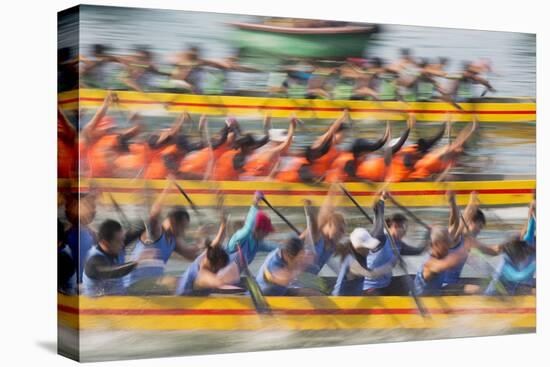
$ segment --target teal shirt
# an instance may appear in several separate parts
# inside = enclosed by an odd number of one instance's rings
[[[229,254],[236,253],[237,251],[237,245],[239,245],[248,264],[250,264],[254,259],[259,250],[269,252],[277,248],[277,245],[263,240],[261,241],[256,240],[253,235],[256,223],[256,217],[259,209],[253,205],[248,212],[244,225],[234,234],[226,245],[226,249]]]

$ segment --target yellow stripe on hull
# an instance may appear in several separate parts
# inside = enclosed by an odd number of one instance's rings
[[[485,205],[525,205],[531,201],[536,187],[536,180],[513,180],[511,181],[464,181],[443,183],[423,182],[408,182],[391,184],[387,188],[402,205],[413,207],[447,206],[446,190],[456,191],[458,205],[467,205],[471,191],[478,191],[481,202]],[[215,206],[218,200],[217,195],[220,191],[225,194],[225,206],[248,206],[251,202],[255,190],[261,190],[273,205],[279,207],[288,207],[303,206],[303,199],[310,199],[314,205],[321,205],[329,187],[328,185],[311,185],[298,183],[227,181],[214,182],[192,181],[178,181],[197,206]],[[93,186],[100,188],[103,193],[110,193],[121,204],[138,204],[142,202],[143,189],[146,185],[145,180],[119,179],[93,179]],[[382,184],[370,185],[363,183],[346,183],[345,187],[352,193],[357,201],[364,206],[371,206],[378,191]],[[166,194],[166,203],[187,205],[187,201],[174,187]],[[167,183],[163,180],[149,180],[147,185],[157,196],[164,189]],[[338,206],[354,206],[343,194],[339,200]],[[86,191],[90,182],[83,179],[80,183],[80,189]],[[59,179],[59,187],[65,187],[70,184],[65,180]],[[108,196],[104,195],[101,199],[104,203],[110,203]],[[72,189],[77,189],[76,183]]]
[[[121,91],[117,93],[120,101],[118,108],[129,110],[165,110],[171,112],[179,112],[185,110],[191,113],[212,115],[257,116],[269,111],[273,117],[288,117],[294,114],[301,119],[332,119],[338,117],[344,109],[349,108],[351,119],[369,119],[403,121],[405,112],[415,112],[418,121],[443,121],[447,111],[452,112],[454,120],[467,122],[472,120],[472,115],[477,114],[480,122],[536,122],[536,102],[507,103],[503,102],[459,103],[462,112],[446,102],[413,102],[409,103],[393,101],[382,102],[339,100],[323,100],[228,96],[191,95],[168,93],[143,93],[131,91]],[[81,90],[60,93],[57,98],[62,109],[96,108],[100,106],[108,91],[92,89],[79,89]]]
[[[273,314],[258,315],[248,297],[103,297],[93,299],[84,297],[70,297],[59,295],[58,300],[60,307],[58,312],[60,323],[83,330],[98,329],[131,330],[321,330],[348,329],[441,329],[466,328],[474,330],[500,330],[514,328],[536,329],[535,296],[521,296],[502,298],[477,296],[427,297],[422,299],[431,316],[424,318],[416,313],[414,301],[409,297],[267,297]],[[73,311],[80,303],[80,315]]]

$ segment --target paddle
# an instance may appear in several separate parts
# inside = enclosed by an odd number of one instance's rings
[[[340,189],[341,189],[344,193],[360,211],[370,222],[371,224],[374,223],[373,219],[369,216],[363,208],[354,198],[348,190],[341,184],[339,184]]]
[[[188,195],[184,190],[178,183],[174,181],[174,184],[180,193],[182,194],[189,204],[194,212],[198,215],[199,219],[199,221],[202,225],[202,217],[203,215],[198,209],[194,203]]]
[[[237,243],[237,250],[240,261],[241,262],[245,278],[245,285],[249,291],[252,300],[257,312],[261,314],[270,314],[271,312],[270,308],[266,300],[261,291],[261,289],[255,279],[252,275],[248,267],[248,264],[243,254],[239,243]]]
[[[388,194],[388,199],[397,207],[404,212],[416,222],[427,230],[431,232],[431,227],[422,220],[415,214],[409,209],[405,207],[396,201],[396,199],[390,194],[389,196]]]
[[[392,236],[391,236],[389,228],[385,220],[383,220],[387,238],[389,239],[393,251],[398,260],[398,264],[405,276],[406,281],[409,292],[412,297],[421,316],[425,317],[429,316],[427,309],[424,307],[423,303],[416,293],[415,287],[413,282],[409,274],[406,264],[401,255]]]
[[[301,235],[301,231],[296,228],[286,217],[270,204],[268,200],[263,196],[262,195],[261,200],[278,216],[299,236]]]

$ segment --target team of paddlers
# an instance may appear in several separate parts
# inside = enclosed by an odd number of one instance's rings
[[[206,295],[219,292],[246,292],[252,281],[264,296],[320,295],[349,296],[395,295],[401,293],[414,295],[467,294],[510,295],[535,292],[536,221],[535,200],[531,203],[524,228],[503,243],[483,244],[477,237],[487,223],[475,191],[462,214],[452,192],[448,192],[449,214],[448,226],[428,224],[411,211],[401,206],[389,192],[380,191],[373,207],[372,229],[365,226],[350,229],[343,212],[339,211],[338,200],[342,199],[341,190],[350,195],[341,185],[333,184],[322,206],[315,209],[308,200],[304,201],[306,228],[300,231],[271,205],[261,191],[255,194],[246,218],[241,222],[232,221],[221,203],[218,207],[219,227],[215,234],[201,228],[197,231],[195,243],[189,243],[187,234],[191,219],[187,210],[181,207],[164,210],[166,193],[172,185],[179,185],[170,179],[165,189],[150,206],[148,218],[132,223],[113,199],[120,221],[106,218],[95,227],[96,201],[101,192],[95,190],[85,194],[66,193],[64,202],[65,222],[58,221],[59,291],[89,296],[147,294],[160,290],[177,295]],[[285,220],[295,232],[282,242],[269,241],[269,237],[275,230],[268,213],[259,207],[263,202]],[[392,277],[395,266],[406,269],[402,256],[421,256],[425,258],[415,275],[408,274],[398,280],[404,284],[396,286],[397,277]],[[409,218],[424,227],[427,235],[424,242],[415,246],[405,243]],[[191,263],[178,276],[166,275],[166,264],[176,253]],[[254,279],[241,280],[252,276],[248,267],[259,251],[269,252]],[[483,275],[476,283],[460,276],[467,260]],[[332,268],[337,275],[334,285],[327,288],[325,279],[318,275],[325,266]],[[397,207],[404,213],[385,214],[386,201]],[[500,264],[494,269],[487,260],[486,256],[501,256]],[[371,218],[362,207],[367,222]],[[194,213],[200,215],[200,209],[194,207]]]
[[[164,179],[170,175],[187,180],[232,181],[251,181],[266,180],[282,182],[327,183],[355,181],[398,182],[430,179],[451,170],[464,150],[465,144],[477,128],[476,118],[458,134],[454,140],[448,139],[447,144],[438,144],[448,131],[450,122],[444,122],[433,136],[421,137],[409,143],[409,136],[415,125],[415,115],[409,114],[406,128],[397,139],[391,139],[391,128],[389,124],[379,138],[373,141],[363,138],[353,138],[349,122],[350,118],[347,110],[308,146],[302,149],[291,149],[296,130],[301,128],[302,121],[294,117],[290,118],[288,129],[271,129],[271,117],[266,115],[263,122],[264,134],[260,136],[243,131],[235,117],[228,117],[218,133],[211,137],[206,116],[201,116],[198,126],[201,137],[195,139],[183,131],[193,127],[192,117],[185,112],[178,116],[170,128],[146,133],[144,117],[132,113],[127,121],[117,123],[113,116],[107,114],[110,106],[117,103],[117,94],[109,93],[101,107],[78,133],[62,111],[58,110],[58,177],[69,178],[78,176],[90,178],[127,178]],[[344,144],[348,136],[352,138],[351,142]]]

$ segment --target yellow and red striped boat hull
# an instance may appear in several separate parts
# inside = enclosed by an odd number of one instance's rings
[[[536,187],[536,180],[506,180],[502,181],[461,181],[441,183],[427,182],[409,182],[389,184],[386,189],[403,205],[409,207],[424,207],[447,206],[446,191],[453,190],[456,194],[458,205],[467,205],[471,191],[477,191],[483,205],[498,206],[526,205],[532,200]],[[249,206],[255,191],[262,190],[273,206],[281,207],[292,207],[303,206],[303,200],[307,198],[315,205],[321,205],[329,189],[329,185],[314,185],[298,183],[288,183],[261,181],[252,182],[246,181],[224,181],[216,182],[194,181],[178,181],[179,185],[183,188],[197,206],[215,206],[218,202],[218,194],[224,194],[224,205],[229,206]],[[88,191],[91,186],[101,189],[102,193],[112,195],[119,204],[142,204],[143,191],[145,186],[156,196],[166,188],[167,180],[138,180],[117,178],[95,179],[91,181],[84,179],[72,183],[66,180],[59,179],[60,188],[72,186],[72,190]],[[362,206],[371,206],[382,184],[346,183],[344,185]],[[186,205],[189,204],[174,186],[167,191],[166,203]],[[338,206],[354,206],[342,193],[338,202]],[[108,195],[103,195],[100,200],[106,203],[110,203]]]
[[[479,296],[451,296],[422,298],[430,316],[425,318],[419,314],[411,297],[266,297],[272,312],[268,314],[257,314],[249,297],[242,296],[234,297],[179,297],[169,296],[147,297],[114,296],[93,298],[58,295],[58,320],[63,325],[82,330],[194,330],[224,331],[231,330],[313,330],[380,329],[441,329],[466,328],[474,330],[486,330],[522,329],[534,331],[536,327],[536,304],[534,296],[516,296],[503,298]]]
[[[178,94],[170,93],[145,93],[130,91],[117,92],[119,99],[118,108],[136,111],[141,111],[165,109],[170,112],[180,112],[185,110],[191,113],[212,115],[257,116],[269,111],[273,117],[288,117],[293,114],[300,118],[332,119],[338,117],[345,108],[349,109],[351,119],[370,119],[396,121],[403,121],[405,113],[414,112],[418,121],[443,121],[447,112],[452,112],[454,121],[470,122],[473,115],[477,115],[480,122],[536,122],[536,103],[529,99],[515,98],[513,103],[501,102],[459,103],[462,111],[445,102],[411,102],[385,101],[381,102],[365,101],[296,99],[263,97],[221,96]],[[63,109],[96,108],[101,105],[108,91],[95,89],[81,89],[58,94],[58,104]]]

